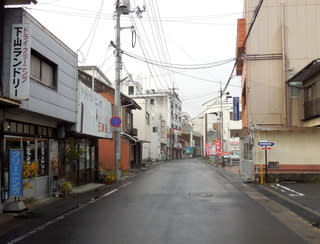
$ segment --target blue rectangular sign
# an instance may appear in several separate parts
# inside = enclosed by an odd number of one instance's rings
[[[239,97],[233,97],[233,116],[232,120],[236,121],[240,120],[240,116],[239,101]]]
[[[23,192],[23,188],[22,169],[22,150],[18,149],[11,149],[10,152],[10,165],[9,184],[9,196],[22,196]]]
[[[275,143],[270,141],[259,141],[258,144],[260,146],[267,147],[271,147],[275,145]]]

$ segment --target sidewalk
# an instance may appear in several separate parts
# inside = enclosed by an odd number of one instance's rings
[[[80,207],[95,199],[97,199],[121,185],[125,184],[128,180],[142,172],[159,164],[155,162],[145,164],[143,168],[130,170],[122,175],[121,182],[109,185],[103,184],[91,183],[74,188],[71,197],[67,198],[50,197],[36,201],[31,210],[26,211],[18,216],[14,216],[7,214],[0,214],[0,243],[7,243],[8,241],[24,234],[31,229],[34,229],[43,224]]]
[[[257,184],[253,183],[248,185],[253,188],[257,191],[269,198],[279,203],[283,206],[296,214],[304,219],[308,222],[315,227],[320,228],[320,183],[309,184],[311,183],[296,183],[291,183],[272,184],[264,185]],[[233,167],[217,168],[217,171],[231,182],[244,182],[241,178],[239,171],[239,167]]]

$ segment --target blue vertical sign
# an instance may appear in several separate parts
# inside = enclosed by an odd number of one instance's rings
[[[233,116],[232,120],[236,121],[240,120],[240,116],[239,101],[239,97],[233,97]]]
[[[22,188],[23,183],[22,174],[22,150],[18,149],[11,149],[10,152],[10,165],[9,184],[9,196],[22,196]]]

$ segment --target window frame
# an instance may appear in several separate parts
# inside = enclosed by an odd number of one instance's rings
[[[51,61],[47,58],[42,55],[38,52],[32,49],[31,51],[31,55],[30,66],[32,63],[32,58],[35,57],[39,59],[40,59],[40,79],[32,74],[32,70],[31,69],[30,75],[31,79],[47,87],[57,90],[58,84],[57,80],[58,76],[57,74],[58,66],[58,65]],[[49,83],[43,80],[43,72],[44,66],[45,64],[52,68],[52,85]]]

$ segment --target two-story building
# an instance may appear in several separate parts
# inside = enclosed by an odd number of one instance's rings
[[[121,94],[121,118],[122,122],[120,127],[121,131],[121,158],[119,166],[122,170],[127,170],[131,168],[139,167],[141,162],[141,143],[136,136],[137,136],[137,129],[133,127],[133,115],[132,110],[141,109],[141,108],[135,101],[124,94]],[[111,85],[111,83],[105,75],[101,72],[97,66],[82,66],[78,68],[80,73],[78,73],[82,76],[81,80],[85,80],[86,86],[91,88],[99,97],[103,97],[107,103],[107,107],[113,112],[115,100],[115,90]],[[103,170],[113,170],[115,161],[114,138],[112,128],[110,124],[111,115],[107,123],[98,123],[95,129],[99,130],[95,132],[105,134],[101,136],[98,141],[98,167]],[[81,114],[92,113],[98,117],[103,115],[99,112],[96,112],[95,109],[88,109]],[[109,116],[106,113],[105,116]],[[87,123],[83,120],[84,123]]]
[[[15,159],[23,160],[22,170],[25,181],[32,177],[29,187],[23,187],[23,197],[32,196],[39,198],[50,196],[52,188],[52,169],[63,161],[63,152],[64,140],[70,128],[76,121],[77,58],[77,54],[46,29],[29,14],[24,9],[6,9],[4,19],[2,74],[2,95],[0,109],[1,135],[1,152],[0,169],[1,201],[7,200],[22,193],[14,191],[15,183],[20,182],[18,178],[14,178]],[[16,182],[11,181],[16,179]]]

